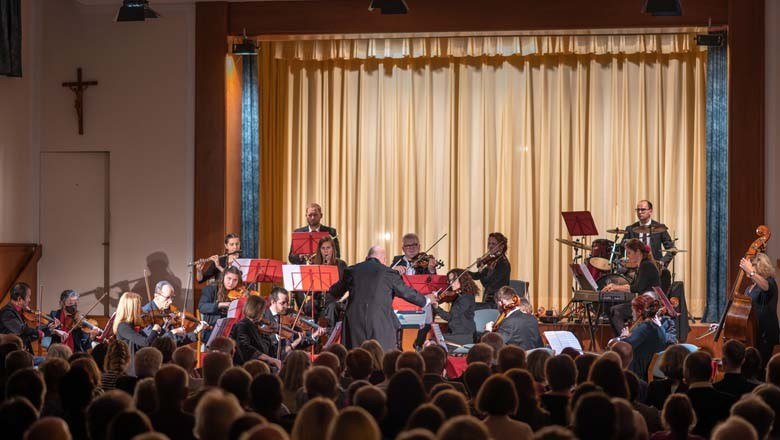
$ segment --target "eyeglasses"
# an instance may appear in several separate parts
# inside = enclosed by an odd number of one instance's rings
[[[647,208],[638,208],[634,210],[637,212],[641,212],[648,211],[651,209]]]
[[[419,243],[412,243],[414,244],[409,244],[403,245],[403,248],[406,248],[419,247]]]

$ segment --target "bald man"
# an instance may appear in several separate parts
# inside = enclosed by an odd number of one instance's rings
[[[65,423],[63,419],[56,417],[43,417],[34,423],[27,431],[24,436],[24,440],[71,440],[72,437],[67,424]]]
[[[431,301],[404,283],[398,272],[386,266],[386,250],[379,246],[371,246],[365,261],[352,266],[346,269],[342,278],[330,288],[329,294],[339,300],[345,292],[350,291],[347,301],[342,338],[342,343],[349,349],[360,346],[365,340],[374,339],[380,343],[385,351],[398,347],[398,334],[400,323],[393,310],[392,303],[394,297],[398,296],[415,305],[423,307]]]

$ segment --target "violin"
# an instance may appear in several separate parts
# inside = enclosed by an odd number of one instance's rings
[[[77,323],[75,325],[80,327],[85,328],[91,331],[95,331],[99,334],[103,333],[103,331],[98,325],[97,321],[93,319],[82,316],[80,312],[76,311],[72,315],[68,315]]]
[[[430,260],[434,257],[424,252],[421,252],[412,260],[411,265],[417,270],[426,270],[430,265]],[[435,267],[438,269],[444,266],[444,261],[440,259],[436,261]]]
[[[232,301],[243,297],[254,296],[260,296],[259,292],[254,290],[250,290],[244,287],[238,287],[238,288],[228,291],[227,298]]]
[[[187,333],[195,332],[194,331],[200,323],[201,321],[196,318],[192,313],[186,311],[182,311],[173,305],[170,305],[168,309],[168,317],[170,318],[167,325],[177,327],[183,327]],[[211,329],[211,325],[203,328],[204,330]]]
[[[461,294],[461,289],[455,290],[449,285],[445,290],[436,295],[439,303],[450,303],[455,301]]]
[[[36,327],[39,325],[48,325],[54,322],[59,321],[49,315],[42,312],[38,310],[33,310],[25,307],[22,311],[22,316],[24,320],[29,327]]]
[[[679,300],[677,297],[668,298],[671,305],[675,312],[676,312],[679,305]],[[666,306],[660,308],[658,312],[658,316],[662,316],[669,315],[671,316],[672,313],[670,313]]]
[[[289,339],[293,337],[298,333],[292,328],[282,323],[281,327],[275,323],[263,318],[256,323],[259,329],[262,333],[269,334],[278,334],[281,339]]]
[[[501,312],[499,316],[494,323],[492,331],[496,331],[501,323],[511,311],[521,306],[521,299],[518,295],[514,295],[511,302],[509,302],[500,307]]]

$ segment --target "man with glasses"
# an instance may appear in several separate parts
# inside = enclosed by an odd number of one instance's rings
[[[629,239],[636,238],[649,246],[655,260],[659,262],[666,268],[677,253],[667,251],[665,255],[662,254],[662,248],[667,249],[674,248],[675,244],[667,230],[665,225],[652,219],[653,211],[653,206],[651,202],[647,200],[641,200],[637,203],[636,212],[638,221],[626,227],[627,233],[623,236],[622,245]],[[662,232],[649,233],[635,231],[641,227],[648,227],[651,229],[657,229]]]
[[[437,261],[433,255],[428,254],[428,264],[423,267],[415,264],[420,251],[420,242],[418,236],[413,233],[408,233],[402,237],[402,245],[403,255],[394,256],[391,267],[397,271],[402,275],[417,275],[436,274]]]

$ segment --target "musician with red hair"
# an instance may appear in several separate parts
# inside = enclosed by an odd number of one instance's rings
[[[634,321],[627,336],[620,338],[625,342],[629,343],[633,349],[633,357],[629,367],[640,379],[646,379],[649,366],[654,354],[663,351],[666,346],[666,333],[655,319],[659,307],[659,303],[652,294],[647,293],[638,296],[631,301],[631,308]]]

